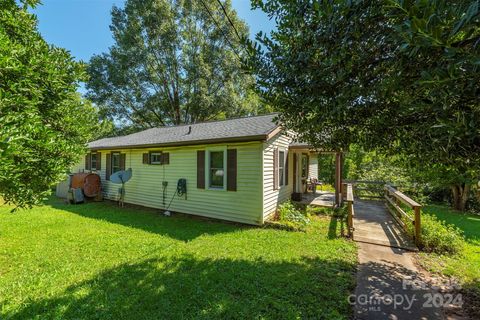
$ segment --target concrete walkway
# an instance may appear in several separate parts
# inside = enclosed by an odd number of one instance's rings
[[[415,266],[412,252],[399,248],[404,247],[414,247],[411,242],[391,217],[381,202],[370,202],[357,201],[355,205],[354,234],[354,240],[358,241],[359,250],[358,254],[359,262],[359,268],[357,274],[357,285],[355,294],[350,301],[355,307],[355,319],[444,319],[441,307],[436,307],[430,302],[437,292],[431,290],[424,277]]]

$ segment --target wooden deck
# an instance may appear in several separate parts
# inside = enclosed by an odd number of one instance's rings
[[[388,211],[383,201],[375,201],[357,200],[355,203],[355,215],[353,216],[354,238],[355,241],[381,245],[390,247],[407,249],[408,250],[417,250],[411,238],[406,235],[404,231]]]
[[[302,199],[299,203],[307,205],[319,206],[324,207],[332,207],[332,209],[335,205],[335,194],[332,192],[322,191],[318,191],[314,194],[315,193],[306,193],[302,194]]]

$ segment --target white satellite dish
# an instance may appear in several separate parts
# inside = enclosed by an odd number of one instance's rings
[[[119,198],[118,203],[119,201],[119,206],[124,206],[125,189],[124,184],[129,181],[132,177],[132,170],[130,167],[129,169],[116,172],[110,176],[110,181],[113,183],[122,185],[120,189],[119,190]]]

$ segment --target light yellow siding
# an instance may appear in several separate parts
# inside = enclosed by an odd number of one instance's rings
[[[293,152],[288,152],[288,148],[291,141],[291,138],[286,135],[281,133],[264,143],[263,150],[263,164],[264,168],[263,173],[263,215],[264,221],[271,217],[275,212],[279,204],[289,199],[293,190]],[[288,181],[288,185],[281,186],[275,191],[273,187],[274,164],[273,166],[274,149],[276,147],[283,151],[287,152],[289,166],[288,173],[289,174]]]
[[[112,151],[118,151],[126,154],[126,168],[132,168],[133,172],[132,179],[126,183],[126,191],[125,202],[155,208],[163,209],[169,204],[176,189],[178,179],[183,178],[187,179],[187,198],[175,196],[168,210],[250,224],[261,224],[263,215],[262,202],[262,142],[252,142],[250,143],[240,143],[176,147],[164,148],[101,150],[101,169],[100,174],[105,197],[116,201],[120,185],[105,180],[106,154]],[[206,189],[197,189],[196,185],[197,169],[197,150],[208,150],[212,148],[228,148],[237,149],[237,191],[211,190],[206,185]],[[159,150],[170,153],[170,165],[150,165],[142,163],[142,155],[150,150]],[[162,194],[162,181],[168,181],[167,193],[164,206]],[[82,171],[84,167],[84,158],[74,169],[74,172]]]

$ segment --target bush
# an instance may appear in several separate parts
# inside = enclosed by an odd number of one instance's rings
[[[421,245],[423,250],[426,251],[440,253],[450,253],[454,254],[460,252],[463,247],[464,242],[463,233],[459,228],[440,220],[435,216],[423,213],[421,217]]]
[[[310,222],[310,220],[307,213],[298,209],[291,201],[287,201],[279,206],[277,213],[277,221],[281,224],[285,225],[288,229],[297,230],[304,230]]]
[[[421,236],[420,249],[427,252],[433,252],[441,254],[445,253],[456,254],[462,250],[464,242],[463,232],[458,228],[451,224],[448,224],[444,221],[439,220],[436,216],[422,212],[421,219]],[[405,223],[407,227],[407,231],[412,237],[414,233],[414,226],[409,220],[402,219]]]

